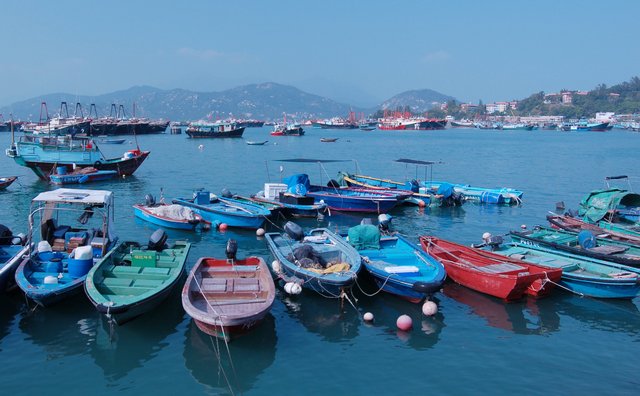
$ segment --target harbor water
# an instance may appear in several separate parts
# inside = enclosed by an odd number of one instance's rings
[[[373,285],[360,281],[349,303],[306,292],[290,297],[280,290],[268,319],[253,331],[226,345],[201,333],[184,312],[177,292],[156,310],[120,327],[111,328],[82,294],[47,309],[34,309],[18,290],[0,297],[0,328],[1,394],[14,395],[60,392],[66,394],[244,394],[248,395],[359,394],[637,394],[640,384],[637,373],[640,360],[640,300],[613,301],[585,298],[557,289],[548,298],[507,303],[448,282],[435,299],[440,309],[435,317],[423,317],[420,306],[377,291]],[[219,194],[223,188],[245,196],[260,191],[266,182],[276,182],[293,173],[308,173],[313,184],[325,184],[341,170],[401,180],[418,178],[450,181],[488,187],[512,187],[525,192],[523,205],[506,207],[466,203],[463,207],[422,209],[411,205],[392,210],[394,228],[417,243],[418,235],[431,234],[464,244],[479,243],[482,233],[504,234],[523,225],[545,224],[545,215],[561,201],[574,210],[585,193],[604,186],[605,176],[629,175],[632,188],[640,190],[638,151],[640,147],[640,134],[622,131],[598,132],[497,131],[467,129],[436,131],[348,131],[309,129],[304,137],[270,137],[268,128],[247,129],[243,139],[187,139],[185,135],[128,136],[124,145],[101,145],[106,157],[116,157],[137,146],[152,153],[132,177],[82,187],[113,190],[115,198],[115,227],[121,240],[146,241],[156,227],[134,218],[132,206],[150,193],[159,198],[161,188],[165,198],[190,197],[195,189],[204,188]],[[1,155],[0,176],[21,175],[18,181],[0,194],[0,222],[16,232],[26,232],[30,200],[41,191],[56,188],[38,180],[32,172]],[[188,261],[189,268],[202,256],[223,257],[227,238],[238,239],[240,256],[258,255],[273,261],[264,240],[255,236],[255,232],[231,229],[223,233],[214,230],[193,232],[168,231],[170,238],[189,239],[193,244]],[[325,218],[298,221],[305,228],[321,226],[342,231],[360,222],[362,216],[333,213]],[[348,162],[320,165],[274,162],[290,158],[344,159]],[[431,171],[393,162],[400,158],[440,161]],[[411,315],[414,325],[411,332],[398,332],[395,323],[400,314]],[[10,147],[10,134],[0,134],[0,147]],[[376,319],[369,325],[361,319],[364,312],[372,312]],[[268,140],[265,146],[246,145],[245,140]],[[319,142],[322,137],[339,139],[333,143]],[[270,230],[284,223],[278,218]]]

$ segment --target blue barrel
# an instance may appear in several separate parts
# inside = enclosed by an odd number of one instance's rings
[[[590,231],[586,230],[583,230],[578,233],[578,241],[581,247],[585,249],[588,249],[596,247],[597,241],[597,240],[594,234]]]
[[[74,259],[69,259],[68,262],[68,267],[67,265],[69,275],[73,277],[78,278],[86,275],[89,271],[93,265],[93,260],[91,259],[82,260]]]
[[[56,168],[56,171],[58,175],[65,175],[67,174],[67,170],[66,166],[60,166]]]

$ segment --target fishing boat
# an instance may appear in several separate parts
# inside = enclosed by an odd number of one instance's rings
[[[457,121],[454,120],[450,121],[451,126],[455,128],[473,128],[475,125],[473,121],[465,120],[461,120]]]
[[[551,226],[558,229],[575,232],[586,230],[593,232],[596,237],[625,242],[640,245],[640,226],[634,234],[633,228],[614,223],[602,222],[595,224],[588,223],[578,218],[567,215],[549,214],[547,219]]]
[[[640,267],[640,246],[620,241],[612,241],[605,238],[599,238],[592,232],[588,230],[583,230],[578,233],[569,231],[552,229],[540,226],[537,226],[531,230],[519,231],[511,231],[510,234],[512,240],[517,243],[537,245],[568,252],[573,254],[585,256],[635,267]]]
[[[264,141],[246,141],[246,144],[249,145],[265,145],[268,141],[266,140]]]
[[[504,130],[525,130],[530,131],[534,129],[535,125],[529,124],[518,123],[516,124],[503,124],[501,129]]]
[[[414,303],[418,303],[429,297],[440,289],[447,276],[444,267],[437,261],[401,235],[382,236],[378,227],[370,224],[363,224],[350,228],[348,232],[348,242],[357,249],[363,260],[363,264],[368,273],[372,276],[377,286],[384,291],[398,296]]]
[[[49,176],[51,183],[59,185],[72,184],[83,184],[91,182],[109,180],[118,176],[118,172],[114,170],[98,170],[93,167],[77,168],[69,173],[66,166],[59,166],[54,169],[57,171]]]
[[[263,258],[253,256],[242,259],[236,259],[236,252],[237,246],[234,240],[230,240],[227,245],[226,253],[227,259],[204,257],[199,259],[190,272],[182,292],[182,304],[187,314],[191,317],[202,332],[228,341],[248,331],[258,325],[268,314],[273,304],[275,297],[275,286],[270,272]]]
[[[335,142],[340,138],[322,138],[321,137],[320,142]]]
[[[204,221],[214,224],[220,224],[224,223],[231,227],[251,228],[256,229],[261,227],[265,220],[270,215],[270,211],[261,206],[251,203],[237,201],[231,198],[223,198],[212,194],[208,191],[197,191],[193,199],[181,198],[172,200],[172,203],[182,205],[189,208],[202,217]]]
[[[312,229],[306,236],[298,225],[288,221],[284,227],[284,233],[266,233],[265,237],[269,248],[276,261],[273,269],[277,276],[288,284],[294,284],[306,289],[312,290],[324,296],[331,297],[338,297],[353,285],[361,266],[361,258],[357,251],[340,236],[325,228]],[[292,288],[285,285],[285,291]]]
[[[101,138],[103,139],[99,139],[99,142],[103,144],[122,144],[127,140],[125,139],[115,139]]]
[[[423,250],[443,264],[449,278],[458,283],[469,288],[507,301],[518,300],[526,294],[536,297],[541,297],[547,295],[555,284],[559,282],[563,271],[557,268],[509,259],[497,254],[479,250],[431,236],[420,236],[420,242]]]
[[[363,175],[355,174],[351,174],[347,172],[341,171],[338,174],[338,183],[345,184],[350,187],[364,188],[388,192],[389,190],[402,191],[409,193],[402,203],[409,203],[421,206],[429,206],[432,204],[439,206],[446,206],[446,201],[443,202],[442,197],[435,194],[427,194],[419,193],[419,185],[417,181],[409,181],[404,183],[388,179],[384,179]]]
[[[518,204],[522,202],[523,192],[510,188],[491,188],[477,187],[466,184],[460,184],[441,181],[421,181],[421,191],[436,192],[440,195],[448,196],[450,190],[454,194],[460,195],[464,200],[473,201],[480,203],[504,205]]]
[[[203,122],[196,122],[198,123],[193,123],[185,130],[189,138],[241,138],[245,129],[244,127],[239,127],[234,123],[217,122],[213,123]]]
[[[116,171],[118,176],[127,176],[133,174],[149,155],[150,151],[142,151],[138,148],[126,151],[122,157],[106,159],[95,142],[88,137],[66,135],[32,134],[24,134],[17,142],[12,141],[11,147],[5,152],[10,157],[19,165],[27,167],[33,171],[39,178],[49,182],[50,175],[54,173],[55,168],[64,166],[68,169],[92,167],[100,171]]]
[[[113,213],[113,195],[111,191],[61,188],[57,190],[42,192],[32,200],[32,208],[28,219],[29,229],[27,244],[29,248],[27,255],[16,270],[15,278],[17,284],[27,297],[41,306],[49,306],[81,291],[87,274],[93,265],[108,253],[113,247],[117,239],[112,229]],[[40,230],[40,238],[34,237],[35,230]]]
[[[297,124],[287,124],[286,122],[283,124],[278,124],[274,125],[274,130],[269,134],[272,136],[304,136],[305,132],[301,125]]]
[[[375,123],[372,125],[368,123],[362,123],[358,125],[358,128],[363,131],[372,131],[376,129],[376,124],[378,123]]]
[[[12,231],[4,225],[0,224],[0,293],[6,291],[10,285],[14,284],[14,278],[15,272],[18,266],[27,252],[29,247],[25,246],[25,241],[21,235],[13,235]]]
[[[176,204],[165,204],[161,198],[161,203],[156,203],[155,198],[149,194],[145,197],[145,204],[133,204],[135,216],[150,223],[164,227],[174,229],[189,230],[193,231],[203,220],[202,216],[196,214],[191,208]]]
[[[287,191],[288,185],[281,183],[264,183],[264,190],[249,198],[254,203],[275,205],[279,207],[281,212],[292,217],[317,217],[327,210],[327,205],[323,202],[316,203],[314,197],[308,197]]]
[[[616,188],[606,188],[592,191],[581,200],[579,208],[578,215],[587,222],[596,224],[602,220],[613,222],[627,222],[636,223],[640,218],[640,194],[634,193],[624,189]],[[625,178],[628,176],[616,176],[614,177],[608,177],[607,180]]]
[[[137,242],[127,241],[121,243],[109,253],[89,271],[85,284],[85,292],[91,302],[97,310],[119,325],[123,324],[151,310],[163,302],[180,281],[185,272],[185,264],[190,248],[190,243],[183,241],[177,241],[170,246],[166,246],[167,237],[163,230],[158,230],[151,235],[147,245],[143,246]]]
[[[16,181],[18,177],[16,176],[10,176],[8,177],[0,177],[0,190],[3,190],[10,186],[12,183]]]
[[[392,193],[384,192],[377,192],[373,190],[345,188],[314,185],[309,185],[305,193],[299,195],[304,195],[309,197],[313,197],[315,202],[323,202],[332,210],[350,212],[381,213],[385,213],[395,207],[399,202],[398,196]],[[295,188],[303,178],[308,176],[304,174],[298,174],[284,180],[289,186]]]
[[[560,284],[563,288],[580,295],[598,298],[608,298],[631,299],[636,297],[640,292],[640,269],[600,260],[584,256],[579,256],[564,252],[537,246],[514,243],[504,245],[500,239],[494,243],[486,243],[478,246],[490,247],[495,253],[525,262],[562,269],[562,276]]]

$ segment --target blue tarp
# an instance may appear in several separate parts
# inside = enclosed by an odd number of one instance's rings
[[[287,192],[292,194],[304,196],[307,192],[309,190],[310,186],[309,178],[307,174],[295,174],[282,180],[287,186]]]

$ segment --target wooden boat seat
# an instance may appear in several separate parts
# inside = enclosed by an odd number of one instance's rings
[[[109,287],[113,286],[114,287],[129,287],[133,283],[133,279],[124,278],[120,278],[108,277],[103,279],[101,283],[106,286]]]
[[[520,272],[526,272],[527,268],[515,264],[503,262],[504,263],[500,263],[492,264],[485,266],[479,266],[475,268],[482,272],[497,274],[516,274]]]
[[[202,278],[200,283],[200,287],[204,293],[223,293],[227,291],[227,280],[220,278]]]
[[[151,279],[138,279],[134,281],[133,286],[136,287],[142,287],[155,288],[160,286],[163,284],[163,280]]]
[[[113,266],[106,271],[104,272],[111,272],[115,274],[138,274],[142,268],[143,267],[137,267],[118,265],[120,266]]]
[[[260,286],[259,279],[255,278],[242,278],[240,279],[235,279],[233,287],[234,292],[260,292]]]
[[[168,275],[171,269],[171,268],[148,267],[147,267],[142,267],[142,274],[164,275]]]
[[[621,246],[609,246],[606,245],[602,246],[598,246],[588,249],[590,252],[594,252],[609,255],[619,254],[624,252],[629,249],[627,248],[629,247]]]

